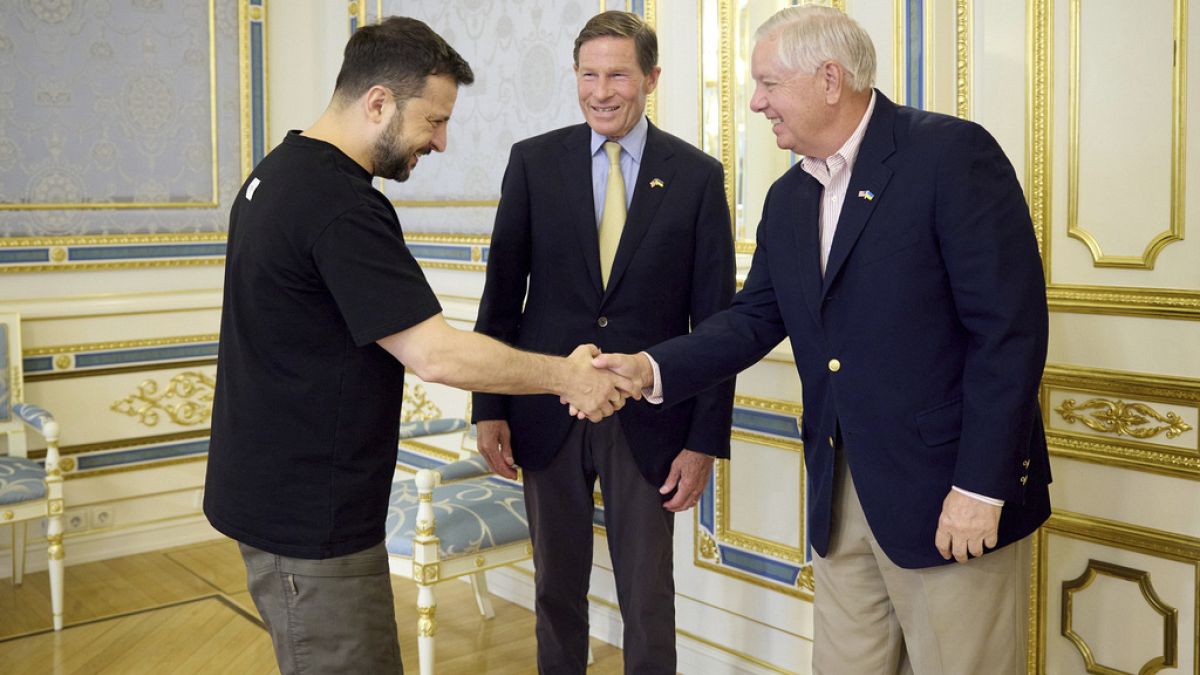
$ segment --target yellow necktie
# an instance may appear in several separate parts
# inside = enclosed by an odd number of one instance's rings
[[[619,161],[621,147],[617,142],[605,141],[604,148],[610,163],[604,204],[599,229],[599,248],[602,283],[606,287],[613,262],[618,247],[626,217],[626,197],[624,180]]]

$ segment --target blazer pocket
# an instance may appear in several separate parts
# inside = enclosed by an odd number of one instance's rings
[[[955,440],[960,437],[962,424],[962,398],[956,398],[952,400],[917,414],[915,420],[919,434],[927,446],[938,446]]]

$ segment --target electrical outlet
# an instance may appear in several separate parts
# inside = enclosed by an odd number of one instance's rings
[[[78,532],[85,531],[91,527],[91,511],[87,509],[68,509],[63,516],[63,522],[65,533]]]
[[[105,528],[112,527],[115,523],[114,510],[112,506],[104,506],[93,509],[91,521],[94,528]]]

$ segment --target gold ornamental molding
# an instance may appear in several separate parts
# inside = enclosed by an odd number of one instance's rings
[[[1050,365],[1045,368],[1041,388],[1042,413],[1047,425],[1047,440],[1052,454],[1112,466],[1142,470],[1200,481],[1200,434],[1178,411],[1200,411],[1200,380],[1097,369]],[[1058,420],[1077,426],[1078,430],[1063,429]],[[1053,405],[1056,393],[1065,398]]]
[[[1068,235],[1084,243],[1089,250],[1095,267],[1108,267],[1152,270],[1160,250],[1174,242],[1183,241],[1184,217],[1186,150],[1185,140],[1187,31],[1186,26],[1186,0],[1175,0],[1173,15],[1174,53],[1172,102],[1170,215],[1167,229],[1154,236],[1140,255],[1107,255],[1094,235],[1083,227],[1079,220],[1080,109],[1081,87],[1080,81],[1081,59],[1080,17],[1082,10],[1082,0],[1069,0],[1069,49],[1068,126],[1068,180],[1067,205]]]
[[[1026,89],[1027,112],[1025,186],[1035,233],[1047,281],[1047,297],[1051,311],[1063,312],[1195,320],[1200,320],[1200,290],[1056,283],[1053,279],[1051,264],[1051,237],[1046,235],[1052,225],[1052,143],[1053,35],[1054,14],[1052,0],[1028,0],[1026,19],[1027,50]],[[1181,0],[1174,0],[1178,27],[1186,24],[1186,9]],[[1182,185],[1182,166],[1172,176],[1172,183]],[[1174,121],[1177,129],[1184,128],[1181,114]],[[1181,67],[1176,73],[1176,78],[1186,77]],[[1182,105],[1184,92],[1179,90],[1178,103]]]
[[[175,376],[168,383],[160,395],[157,380],[149,379],[142,382],[135,393],[113,403],[110,410],[137,418],[138,422],[149,427],[157,426],[163,413],[175,424],[183,426],[193,426],[206,423],[211,416],[215,384],[215,379],[201,372],[188,371]]]
[[[403,390],[403,397],[401,423],[417,421],[431,421],[442,417],[442,410],[430,400],[424,386],[420,384],[412,385],[405,383]]]
[[[1136,584],[1148,605],[1163,618],[1163,652],[1145,663],[1138,671],[1139,675],[1150,675],[1166,668],[1178,667],[1178,647],[1177,643],[1179,615],[1178,610],[1166,604],[1154,589],[1148,572],[1090,558],[1083,573],[1077,579],[1062,582],[1061,605],[1061,634],[1073,643],[1083,658],[1087,672],[1103,675],[1124,675],[1124,671],[1101,664],[1096,661],[1093,650],[1082,635],[1077,632],[1073,625],[1073,601],[1075,596],[1090,587],[1097,577],[1102,575]]]
[[[1060,536],[1184,564],[1192,568],[1197,584],[1193,591],[1194,616],[1200,616],[1200,538],[1154,529],[1132,524],[1056,509],[1040,530],[1034,535],[1033,584],[1030,607],[1030,672],[1044,673],[1046,654],[1045,614],[1048,584],[1047,561],[1051,554],[1052,537]],[[1200,663],[1200,634],[1193,637],[1193,659]],[[1093,672],[1120,672],[1116,671],[1088,671]]]
[[[697,541],[696,543],[698,555],[705,560],[714,561],[718,561],[718,550],[716,542],[707,532],[697,529]]]
[[[1066,399],[1055,410],[1062,418],[1071,423],[1080,422],[1089,428],[1099,432],[1114,434],[1118,436],[1126,435],[1140,439],[1151,439],[1165,432],[1167,438],[1174,438],[1193,428],[1173,412],[1160,413],[1149,406],[1141,403],[1129,403],[1098,398],[1088,400],[1078,405],[1074,399]]]
[[[973,41],[973,13],[972,0],[956,0],[955,23],[955,34],[956,40],[955,49],[956,61],[955,74],[956,86],[955,90],[956,94],[955,112],[957,116],[963,119],[970,119],[970,92],[972,76],[971,63],[971,53]]]

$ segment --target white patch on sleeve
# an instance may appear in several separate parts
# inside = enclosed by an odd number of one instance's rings
[[[245,196],[248,201],[252,200],[254,193],[261,182],[258,178],[254,178],[248,185],[245,192]]]

